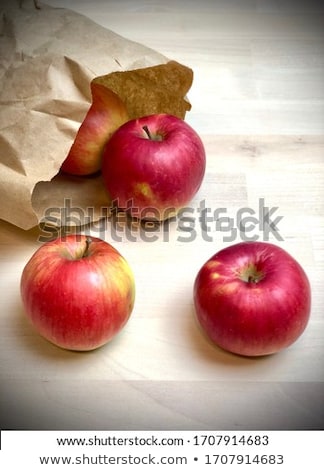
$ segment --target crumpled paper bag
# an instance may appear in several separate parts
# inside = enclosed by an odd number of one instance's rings
[[[84,16],[64,8],[53,8],[41,3],[41,9],[35,9],[32,0],[2,0],[0,7],[0,212],[0,218],[27,230],[40,223],[49,208],[61,208],[67,198],[71,204],[85,210],[91,206],[94,220],[102,215],[102,206],[110,205],[100,175],[88,178],[69,177],[60,173],[60,167],[65,159],[91,103],[90,82],[95,79],[114,90],[126,103],[131,118],[159,112],[167,112],[183,118],[191,106],[185,97],[192,83],[193,74],[191,69],[169,59],[146,46],[136,43],[100,26]]]

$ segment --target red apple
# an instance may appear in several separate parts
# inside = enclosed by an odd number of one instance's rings
[[[311,291],[308,279],[303,269],[297,261],[283,249],[270,243],[262,242],[241,242],[223,249],[210,258],[202,267],[198,273],[194,285],[194,302],[198,321],[204,331],[211,340],[225,350],[241,355],[256,356],[272,354],[289,346],[302,334],[309,320],[311,304]]]
[[[95,349],[103,345],[113,338],[124,326],[128,320],[133,308],[135,295],[134,278],[128,263],[116,249],[106,242],[94,237],[79,235],[69,235],[45,243],[36,251],[24,268],[21,279],[21,294],[24,307],[27,315],[37,331],[49,341],[65,349],[83,351]]]
[[[104,183],[112,201],[116,201],[119,208],[126,209],[133,217],[145,219],[151,218],[161,220],[171,217],[181,208],[187,205],[197,192],[203,180],[205,169],[205,152],[203,144],[199,136],[184,120],[169,114],[155,114],[131,120],[124,124],[117,130],[106,144],[103,155],[102,168]]]
[[[100,84],[91,82],[92,103],[78,131],[67,157],[61,167],[62,171],[74,175],[83,176],[95,173],[101,169],[101,162],[103,149],[105,144],[115,130],[129,119],[126,107],[122,100],[112,91],[108,88]]]

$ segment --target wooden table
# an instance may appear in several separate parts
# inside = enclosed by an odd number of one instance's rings
[[[61,350],[39,337],[25,319],[19,293],[19,281],[24,265],[38,246],[39,228],[24,231],[4,221],[0,221],[1,336],[0,389],[1,428],[54,429],[317,429],[324,426],[324,321],[323,312],[324,288],[324,7],[317,2],[303,2],[242,0],[238,2],[212,1],[117,1],[47,0],[48,5],[71,8],[126,37],[144,44],[194,69],[194,82],[189,94],[192,109],[185,118],[202,137],[207,152],[207,172],[202,187],[192,203],[195,225],[192,239],[182,230],[179,219],[172,222],[167,231],[160,230],[155,241],[147,242],[138,234],[136,242],[129,240],[126,233],[121,233],[121,241],[114,241],[110,224],[100,235],[116,246],[128,260],[135,273],[137,288],[136,302],[132,317],[122,333],[106,346],[90,353],[78,353]],[[276,355],[257,359],[238,357],[214,347],[202,334],[194,318],[192,293],[193,281],[200,266],[219,249],[241,240],[243,234],[218,227],[211,221],[208,241],[199,223],[197,209],[202,204],[211,209],[211,215],[218,207],[232,222],[232,228],[237,228],[238,209],[247,208],[258,214],[263,205],[274,209],[274,218],[278,216],[277,232],[266,231],[258,224],[251,233],[283,247],[302,264],[309,277],[313,292],[311,320],[302,337],[288,349]]]

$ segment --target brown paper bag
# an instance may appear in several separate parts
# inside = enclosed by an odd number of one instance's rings
[[[68,177],[60,173],[60,167],[65,159],[91,103],[90,84],[92,80],[99,81],[119,95],[126,105],[131,118],[165,111],[183,118],[190,107],[186,95],[191,86],[193,75],[191,69],[169,59],[149,48],[126,39],[113,32],[102,27],[85,17],[67,9],[53,8],[40,3],[41,9],[35,9],[32,1],[2,0],[0,8],[0,209],[0,218],[25,229],[31,228],[39,223],[50,210],[64,206],[66,199],[71,204],[85,210],[91,207],[94,220],[102,215],[102,207],[109,204],[100,176],[88,178]]]

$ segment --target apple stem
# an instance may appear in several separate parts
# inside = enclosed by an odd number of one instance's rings
[[[248,278],[248,283],[257,283],[258,281],[253,275],[249,275]]]
[[[85,250],[82,257],[84,258],[84,257],[88,256],[88,253],[90,245],[92,241],[92,239],[88,236],[87,236],[85,241],[86,245]]]
[[[142,127],[145,132],[150,140],[152,140],[152,137],[147,125],[145,125]]]

